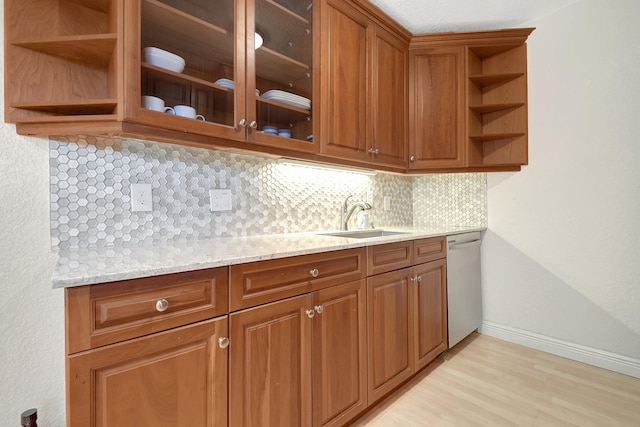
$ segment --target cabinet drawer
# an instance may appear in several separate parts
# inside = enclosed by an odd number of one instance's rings
[[[228,313],[228,290],[227,267],[219,268],[183,273],[66,289],[67,347],[68,354],[117,342],[185,325]]]
[[[414,265],[420,264],[447,257],[446,256],[446,241],[445,237],[439,237],[435,238],[423,239],[414,241]]]
[[[413,241],[404,241],[393,243],[367,247],[368,258],[367,269],[367,275],[370,276],[411,266],[412,264]]]
[[[232,311],[254,306],[352,281],[365,277],[366,273],[364,248],[352,249],[249,263],[230,266],[230,307]]]

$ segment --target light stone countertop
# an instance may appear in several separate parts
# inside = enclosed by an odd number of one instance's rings
[[[95,284],[217,267],[257,261],[367,246],[475,231],[483,231],[485,228],[471,227],[453,227],[425,230],[387,228],[383,230],[398,231],[405,233],[393,235],[362,239],[329,236],[318,234],[326,232],[310,232],[242,237],[235,237],[164,243],[160,244],[67,250],[57,252],[58,258],[52,277],[52,288],[60,288]]]

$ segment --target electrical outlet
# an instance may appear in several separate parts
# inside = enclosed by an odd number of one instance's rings
[[[384,204],[383,202],[384,207],[384,211],[390,211],[391,209],[391,197],[387,196],[384,196]]]
[[[131,211],[134,212],[145,211],[149,212],[152,211],[152,189],[151,184],[130,184],[131,200]]]
[[[212,189],[209,191],[210,197],[210,208],[211,212],[223,211],[227,211],[232,210],[232,206],[231,189]]]

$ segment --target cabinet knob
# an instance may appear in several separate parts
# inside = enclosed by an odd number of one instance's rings
[[[373,154],[371,155],[375,155],[379,154],[379,149],[370,148],[368,151],[368,153]]]
[[[257,129],[258,126],[257,121],[253,120],[255,121],[251,121],[249,125],[252,129]]]
[[[411,277],[408,279],[412,282],[415,282],[416,281],[416,277]]]
[[[162,312],[166,311],[169,307],[169,302],[165,299],[161,299],[157,301],[155,307],[158,312]]]
[[[316,305],[314,308],[317,313],[318,314],[322,314],[323,312],[323,306],[321,305]]]
[[[230,342],[228,337],[219,337],[218,340],[219,347],[222,349],[224,349],[228,347]]]
[[[309,271],[311,272],[309,272],[312,277],[317,278],[319,275],[319,270],[316,268],[313,269]]]
[[[419,283],[420,282],[422,281],[422,277],[421,276],[417,276],[416,279]]]
[[[412,155],[409,160],[411,161],[409,162],[414,162],[416,161],[416,157]]]
[[[313,318],[315,315],[315,310],[311,309],[307,310],[306,309],[306,313],[309,318]]]
[[[244,118],[239,121],[239,126],[242,127],[246,127],[246,124],[247,122],[245,118]]]

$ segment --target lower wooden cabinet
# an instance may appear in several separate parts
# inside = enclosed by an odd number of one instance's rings
[[[174,427],[179,426],[210,427],[227,425],[227,351],[226,346],[227,315],[218,318],[67,356],[67,427]]]
[[[232,296],[234,283],[282,287],[302,283],[300,294],[228,313],[228,277],[237,277],[225,267],[194,272],[66,289],[67,350],[67,427],[268,427],[273,426],[342,427],[397,387],[446,349],[446,262],[443,237],[373,246],[365,249],[352,249],[315,256],[233,267],[247,280],[231,281]],[[370,276],[365,279],[365,258]]]
[[[368,364],[368,396],[370,404],[378,400],[410,377],[414,371],[411,358],[413,344],[410,338],[411,312],[410,296],[408,280],[411,271],[410,267],[367,278],[367,330],[369,359]]]
[[[367,407],[366,324],[366,288],[365,279],[315,292],[313,297],[314,309],[321,312],[315,316],[312,329],[313,341],[312,349],[313,381],[313,426],[340,426]]]
[[[420,370],[435,359],[441,353],[447,349],[447,321],[446,272],[446,258],[415,266],[413,272],[410,291],[414,314],[413,319],[414,365],[416,370]]]
[[[311,296],[308,294],[230,314],[230,382],[229,387],[230,407],[229,420],[230,426],[258,427],[265,426],[310,426],[311,414],[311,328],[312,322],[307,313],[308,309],[314,314]]]
[[[392,257],[385,255],[397,253],[398,243],[379,246],[369,252],[369,271],[383,271],[395,265],[405,265],[417,261],[434,260],[372,276],[367,278],[367,319],[368,357],[368,393],[369,405],[386,395],[432,361],[447,348],[446,257],[443,238],[433,238],[414,241],[408,248],[409,254]],[[395,263],[395,258],[402,259],[402,263]]]
[[[304,295],[230,314],[230,377],[229,392],[230,404],[229,425],[246,427],[289,426],[335,426],[342,425],[366,407],[365,346],[364,279]]]

